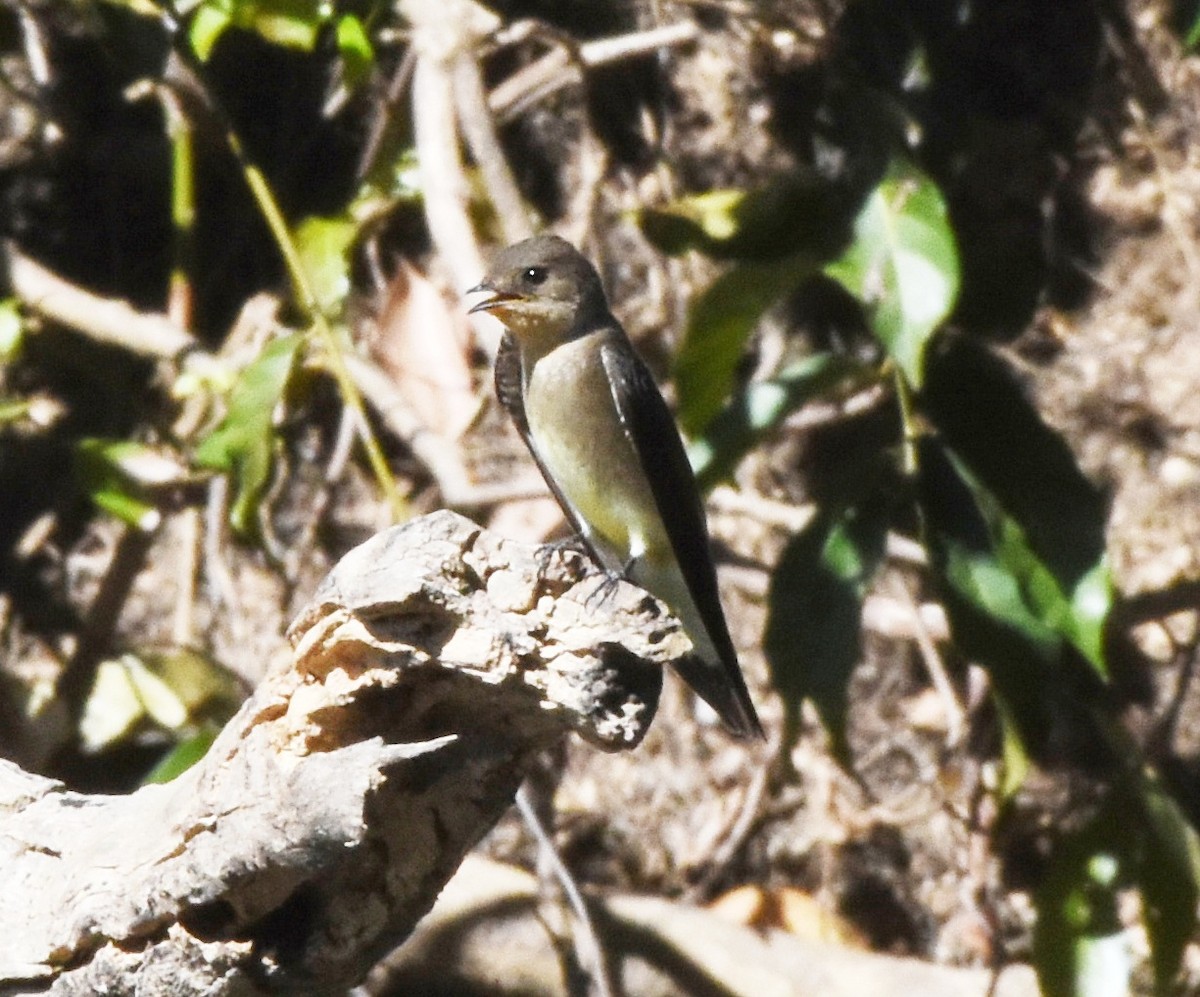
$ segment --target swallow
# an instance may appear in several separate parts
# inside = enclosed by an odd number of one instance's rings
[[[594,559],[609,572],[620,574],[657,597],[675,613],[693,644],[693,652],[675,666],[686,683],[715,710],[727,730],[738,738],[765,737],[746,686],[720,601],[702,500],[675,422],[650,373],[610,309],[598,272],[568,241],[543,234],[512,245],[496,254],[483,281],[468,293],[489,293],[469,310],[494,315],[507,327],[494,366],[496,396],[518,429],[566,517]]]

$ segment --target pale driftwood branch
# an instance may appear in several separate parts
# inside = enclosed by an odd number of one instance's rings
[[[505,243],[517,242],[535,234],[530,209],[525,202],[509,164],[488,105],[488,99],[482,72],[475,52],[460,52],[453,62],[453,81],[459,125],[464,139],[479,170],[496,212]]]
[[[5,271],[13,293],[35,312],[71,328],[84,331],[93,339],[154,359],[172,359],[198,345],[194,338],[164,315],[137,311],[124,300],[104,297],[73,284],[20,252],[12,243],[3,247],[0,271]]]
[[[186,352],[197,358],[212,358],[189,333],[163,313],[139,312],[123,300],[106,298],[70,282],[31,259],[11,244],[0,244],[0,277],[6,269],[13,292],[28,308],[49,319],[69,327],[98,342],[120,347],[152,359],[171,360]],[[425,427],[412,412],[393,380],[376,363],[352,353],[344,357],[356,385],[392,433],[409,445],[415,456],[427,466],[441,489],[446,503],[458,506],[480,506],[510,499],[513,495],[510,485],[494,490],[472,484],[457,452],[447,449],[444,440]],[[256,312],[249,321],[263,321]],[[482,275],[481,263],[474,279]],[[258,308],[258,298],[249,303]],[[0,293],[5,282],[0,278]]]
[[[509,806],[533,756],[572,730],[604,749],[631,747],[645,734],[661,685],[661,670],[690,646],[660,604],[627,583],[609,581],[574,552],[544,551],[497,539],[456,514],[444,512],[383,532],[344,557],[291,628],[292,653],[276,664],[199,764],[169,785],[143,788],[129,797],[88,797],[0,762],[0,992],[71,994],[117,993],[296,994],[343,992],[412,930],[467,852]]]
[[[776,997],[1036,997],[1039,992],[1034,972],[1028,965],[1010,965],[995,980],[990,970],[933,964],[915,958],[878,954],[817,937],[820,925],[811,922],[804,937],[765,925],[756,929],[715,911],[657,897],[606,893],[588,898],[614,972],[630,997],[677,997],[681,995],[772,995]],[[558,994],[571,992],[562,960],[538,918],[538,883],[528,873],[472,855],[465,861],[411,941],[372,973],[369,988],[374,994],[491,993],[496,980],[520,980],[523,994]]]
[[[460,292],[477,283],[484,273],[483,256],[469,213],[470,185],[461,152],[455,90],[455,63],[477,49],[486,37],[500,25],[498,16],[472,0],[400,0],[399,9],[411,26],[412,47],[416,54],[411,96],[413,125],[425,214],[430,235],[455,289]],[[477,343],[493,358],[499,346],[500,329],[492,317],[477,315],[470,320]]]

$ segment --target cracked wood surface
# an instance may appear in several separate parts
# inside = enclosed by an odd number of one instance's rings
[[[86,796],[0,761],[0,993],[77,994],[103,992],[241,994],[342,992],[412,931],[468,851],[504,812],[536,754],[573,730],[605,751],[633,747],[643,736],[657,704],[663,668],[691,646],[661,605],[628,583],[608,579],[576,553],[499,540],[460,516],[443,511],[381,533],[343,557],[289,630],[294,654],[271,670],[197,765],[168,785],[145,787],[126,797]]]

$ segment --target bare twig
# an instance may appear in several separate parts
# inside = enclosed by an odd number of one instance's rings
[[[459,121],[466,142],[479,169],[500,222],[505,242],[512,243],[533,235],[534,228],[530,221],[530,214],[510,169],[490,112],[482,76],[474,54],[464,52],[457,55],[453,63],[452,76]]]
[[[197,346],[197,340],[162,314],[138,312],[123,300],[103,297],[71,283],[25,255],[10,243],[4,246],[4,256],[13,292],[27,307],[44,317],[81,332],[98,341],[123,348],[139,355],[155,359],[170,360]]]
[[[489,105],[499,120],[508,121],[535,100],[541,99],[562,88],[580,84],[585,69],[650,54],[665,48],[691,44],[699,35],[699,29],[693,21],[682,21],[647,30],[579,44],[572,52],[568,45],[562,44],[537,61],[517,72],[495,88],[489,98]],[[523,22],[520,30],[510,35],[510,39],[521,39],[532,32],[562,42],[558,34],[544,31],[539,25]]]
[[[121,613],[151,546],[153,534],[136,527],[125,527],[116,540],[112,557],[89,608],[77,646],[58,678],[56,685],[56,696],[64,702],[76,720],[81,714],[98,665],[111,645]]]
[[[402,0],[399,7],[412,26],[412,45],[417,57],[412,80],[412,103],[416,148],[427,223],[439,255],[449,269],[451,280],[460,291],[477,283],[483,272],[483,257],[469,215],[469,186],[460,153],[454,79],[456,63],[460,57],[472,58],[485,37],[499,26],[499,17],[470,0]],[[480,346],[493,358],[499,345],[500,332],[497,323],[485,316],[474,316],[471,325]]]
[[[456,497],[470,492],[471,487],[465,466],[457,449],[446,445],[445,439],[426,427],[412,412],[391,378],[377,365],[358,356],[346,356],[348,370],[362,394],[379,414],[391,431],[407,444],[414,454],[430,471],[447,501],[453,504]]]
[[[537,840],[541,858],[548,863],[578,920],[581,929],[577,944],[584,948],[590,964],[598,997],[615,997],[618,993],[610,972],[604,950],[586,901],[574,877],[551,838],[529,796],[527,787],[523,785],[517,792],[515,801],[526,826]]]
[[[913,623],[913,637],[934,687],[942,703],[947,723],[947,742],[950,747],[956,746],[961,740],[965,731],[966,713],[958,698],[933,638],[915,601],[902,579],[894,575],[889,575],[889,585],[896,599],[909,610]]]
[[[729,865],[744,846],[753,831],[762,812],[762,804],[774,770],[780,749],[778,744],[774,744],[765,753],[767,761],[759,765],[752,780],[748,786],[733,822],[706,864],[704,876],[687,891],[688,902],[700,902],[708,898],[713,887],[725,873]]]

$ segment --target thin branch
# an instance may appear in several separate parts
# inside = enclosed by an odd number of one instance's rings
[[[96,341],[119,347],[139,355],[154,359],[171,360],[198,346],[197,339],[162,314],[138,312],[124,300],[103,297],[68,281],[26,256],[12,242],[3,246],[1,265],[7,263],[7,274],[14,294],[30,309],[43,317],[83,333]]]
[[[521,40],[531,34],[539,34],[560,42],[559,46],[537,61],[517,72],[493,89],[489,97],[489,106],[499,121],[508,121],[535,100],[539,100],[560,89],[581,83],[585,69],[648,55],[666,48],[692,44],[699,36],[699,27],[691,20],[604,39],[600,39],[576,45],[565,43],[559,34],[546,31],[535,22],[524,22],[501,41]]]
[[[578,944],[585,949],[599,997],[616,997],[618,991],[614,983],[600,938],[584,897],[573,874],[566,864],[542,822],[529,796],[527,785],[522,785],[515,797],[516,805],[527,827],[533,834],[539,845],[540,857],[547,861],[579,922],[581,930]]]
[[[452,76],[459,123],[468,147],[479,169],[489,196],[497,213],[506,243],[516,242],[535,234],[530,219],[530,211],[523,199],[500,142],[488,104],[482,74],[473,53],[460,53],[453,62]]]

